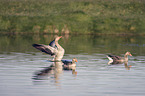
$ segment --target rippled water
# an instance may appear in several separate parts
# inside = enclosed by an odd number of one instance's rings
[[[66,53],[64,57],[66,59],[71,59],[75,57],[78,59],[77,66],[75,72],[71,70],[60,70],[56,72],[52,71],[47,74],[43,74],[43,78],[38,78],[34,75],[47,68],[53,63],[46,61],[51,58],[51,57],[33,49],[33,48],[28,51],[24,52],[22,50],[20,53],[18,49],[7,52],[8,51],[1,52],[0,57],[0,96],[41,96],[39,95],[46,96],[63,96],[61,95],[68,96],[105,96],[145,96],[145,71],[144,73],[145,67],[145,55],[143,55],[143,50],[138,50],[136,53],[131,49],[133,56],[129,58],[128,66],[125,66],[124,64],[112,65],[107,65],[108,61],[106,55],[112,51],[108,50],[103,50],[106,45],[98,44],[93,49],[91,45],[90,47],[92,48],[90,51],[86,51],[86,49],[80,49],[67,52],[70,48],[66,48]],[[132,43],[126,44],[127,43],[122,43],[118,46],[122,47],[126,45],[127,47],[133,44]],[[133,45],[136,50],[141,48],[139,46]],[[116,54],[122,55],[125,53],[116,52]],[[143,43],[139,45],[144,49]],[[16,47],[21,48],[20,45]],[[114,46],[113,44],[109,46]],[[128,67],[130,65],[132,67]],[[61,44],[64,46],[66,45]],[[92,43],[92,41],[89,42]],[[76,43],[71,43],[74,44]]]

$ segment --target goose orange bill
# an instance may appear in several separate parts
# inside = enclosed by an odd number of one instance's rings
[[[61,38],[62,38],[62,36],[58,37]]]

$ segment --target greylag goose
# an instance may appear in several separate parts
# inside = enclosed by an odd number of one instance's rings
[[[110,63],[113,62],[118,62],[116,63],[120,62],[118,63],[128,62],[128,55],[132,56],[130,52],[126,52],[124,56],[125,57],[122,57],[114,55],[108,55],[107,58],[108,58]]]
[[[73,60],[61,60],[63,64],[63,68],[64,70],[68,70],[75,69],[76,65],[76,62],[78,62],[76,58],[71,59]]]
[[[32,46],[41,51],[52,56],[54,56],[54,60],[57,61],[61,61],[62,57],[63,59],[64,51],[65,51],[58,43],[59,39],[63,36],[58,37],[58,36],[55,38],[56,39],[51,42],[50,43],[49,45],[37,44],[32,44]]]

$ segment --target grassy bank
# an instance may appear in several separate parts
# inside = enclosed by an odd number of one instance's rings
[[[16,33],[59,33],[57,34],[62,33],[83,34],[121,34],[125,33],[132,34],[143,34],[145,31],[145,1],[143,0],[89,0],[0,0],[0,32],[3,33],[7,32]]]

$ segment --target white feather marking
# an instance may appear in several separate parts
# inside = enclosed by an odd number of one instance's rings
[[[113,59],[111,57],[107,56],[107,57],[109,60],[108,65],[110,65],[113,61]]]
[[[113,59],[111,57],[107,56],[107,58],[110,59],[108,60],[113,62]]]

